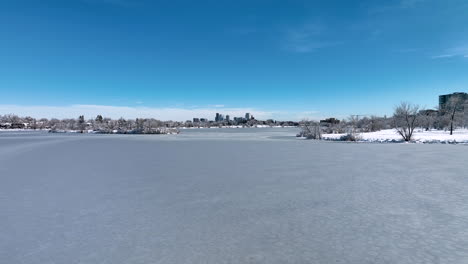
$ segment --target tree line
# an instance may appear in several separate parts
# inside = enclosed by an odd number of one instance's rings
[[[0,128],[26,129],[47,129],[53,132],[57,132],[74,131],[83,133],[84,132],[92,131],[96,133],[128,133],[151,134],[169,133],[176,132],[177,123],[170,121],[161,121],[156,119],[150,118],[124,119],[124,118],[117,119],[105,118],[101,115],[97,115],[94,119],[87,119],[82,115],[77,118],[59,119],[54,118],[50,119],[45,118],[37,119],[30,117],[21,117],[11,114],[6,115],[0,115]]]
[[[394,129],[401,137],[405,141],[412,141],[415,129],[420,128],[427,131],[432,130],[445,130],[452,136],[455,129],[461,127],[468,127],[467,102],[458,98],[450,98],[443,108],[434,110],[422,109],[418,105],[406,102],[403,102],[395,106],[393,115],[389,117],[383,117],[373,116],[360,118],[357,116],[350,116],[348,119],[342,120],[338,123],[322,123],[314,121],[303,120],[301,123],[301,132],[296,136],[305,137],[311,139],[322,139],[322,134],[337,133],[345,133],[340,140],[347,141],[355,141],[359,140],[359,133],[368,132],[374,132],[386,129]]]
[[[260,125],[273,126],[299,126],[299,122],[287,121],[276,121],[271,119],[265,120],[258,120],[254,119],[243,122],[223,121],[217,122],[213,121],[201,122],[184,121],[186,122],[172,121],[162,121],[157,119],[151,118],[123,119],[125,118],[116,119],[106,118],[101,115],[97,115],[94,119],[87,119],[82,115],[77,118],[56,119],[56,118],[49,119],[45,118],[38,119],[30,117],[22,117],[12,114],[0,115],[0,129],[46,129],[52,132],[75,131],[83,132],[88,131],[92,131],[96,133],[158,133],[161,131],[167,131],[183,127],[219,127],[237,125],[245,127],[252,127]]]

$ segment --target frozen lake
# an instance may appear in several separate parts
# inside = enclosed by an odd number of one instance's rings
[[[171,264],[200,263],[216,264],[229,263],[357,263],[392,263],[407,264],[428,263],[467,264],[468,257],[468,146],[435,144],[362,144],[307,141],[294,138],[297,129],[215,129],[183,130],[181,135],[83,135],[22,132],[0,132],[0,263],[110,263],[166,263]]]

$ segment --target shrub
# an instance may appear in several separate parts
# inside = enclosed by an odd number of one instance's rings
[[[354,133],[348,133],[340,137],[340,141],[353,141],[351,142],[359,141],[361,138],[358,134]]]

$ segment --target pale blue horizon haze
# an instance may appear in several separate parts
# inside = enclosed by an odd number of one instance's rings
[[[272,0],[226,1],[74,0],[5,0],[0,3],[0,114],[12,113],[37,117],[74,117],[78,114],[92,115],[100,113],[113,117],[134,117],[141,115],[162,119],[185,120],[195,116],[213,118],[213,112],[235,115],[248,111],[260,118],[289,119],[294,120],[332,117],[345,118],[350,115],[391,115],[395,105],[404,100],[429,108],[437,106],[437,95],[455,92],[468,92],[468,2],[460,0],[443,1],[431,0],[359,1],[284,1]]]

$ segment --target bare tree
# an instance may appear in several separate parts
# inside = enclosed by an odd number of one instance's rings
[[[143,132],[145,128],[145,124],[146,120],[145,119],[137,118],[135,121],[136,130],[140,132]]]
[[[120,131],[126,131],[127,129],[127,120],[125,120],[122,116],[119,120],[118,118],[117,125],[118,123],[118,128],[116,128]]]
[[[438,122],[439,122],[438,117],[439,115],[437,110],[427,109],[419,111],[419,120],[418,122],[422,128],[423,127],[426,131],[429,131],[430,129],[435,128]]]
[[[96,122],[98,123],[102,123],[103,122],[103,118],[102,115],[97,115],[95,119]]]
[[[449,123],[450,135],[453,135],[453,131],[455,127],[456,122],[460,119],[463,114],[465,101],[457,97],[451,97],[446,104],[443,109],[441,109],[443,116],[444,116],[448,119]]]
[[[301,130],[299,134],[296,136],[301,137],[305,137],[308,139],[322,139],[322,137],[320,125],[318,122],[312,122],[305,120],[301,121],[302,125],[301,126]]]
[[[83,115],[80,115],[78,119],[78,131],[79,129],[82,134],[85,129],[86,123],[85,124],[85,119]]]
[[[379,131],[383,129],[384,125],[382,120],[383,119],[372,115],[370,118],[369,130],[372,132]]]
[[[412,138],[414,130],[417,126],[418,114],[419,106],[411,104],[412,103],[403,102],[399,104],[401,105],[396,106],[394,112],[393,119],[395,128],[405,141],[410,141]]]
[[[351,115],[349,118],[349,123],[351,131],[348,133],[353,133],[353,134],[357,133],[359,125],[359,115]]]

